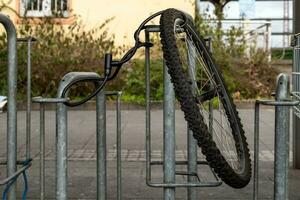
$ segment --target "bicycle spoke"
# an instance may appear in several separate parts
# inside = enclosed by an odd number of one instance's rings
[[[200,107],[200,111],[204,117],[207,125],[208,125],[209,121],[208,119],[209,113],[207,110],[207,105],[205,105],[205,100],[201,103],[201,95],[206,93],[207,88],[214,88],[209,90],[214,93],[208,95],[218,104],[215,112],[218,112],[218,115],[215,114],[213,118],[212,135],[217,146],[220,150],[225,158],[232,167],[233,168],[238,170],[240,166],[239,164],[240,159],[238,154],[236,148],[235,142],[231,127],[229,122],[225,111],[222,105],[222,100],[218,91],[218,86],[215,81],[214,75],[209,68],[207,62],[205,62],[202,53],[198,52],[196,44],[191,40],[192,36],[187,32],[181,30],[180,26],[174,29],[182,64],[186,72],[185,72],[189,77],[189,79],[193,88],[193,93],[198,100],[198,103]],[[199,70],[199,74],[197,74],[197,70]],[[195,66],[190,66],[191,64]]]

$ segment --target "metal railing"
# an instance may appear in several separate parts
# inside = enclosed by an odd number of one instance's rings
[[[31,43],[37,39],[30,37],[26,38],[19,38],[21,39],[14,38],[13,41],[10,39],[8,39],[8,46],[9,51],[8,55],[10,60],[14,58],[11,57],[15,57],[16,60],[17,51],[16,53],[16,47],[11,47],[17,44],[15,42],[27,42],[27,101],[26,124],[26,129],[25,156],[25,160],[17,160],[17,140],[16,136],[12,138],[7,137],[7,145],[8,151],[7,161],[0,162],[0,165],[7,165],[7,170],[8,174],[6,179],[0,181],[0,186],[6,185],[4,192],[7,191],[7,195],[9,199],[15,199],[16,195],[15,184],[19,176],[22,174],[26,176],[25,172],[31,165],[31,161],[32,161],[30,152],[31,152],[30,142],[31,136],[30,132],[31,132],[30,128],[31,120]],[[10,87],[8,91],[9,95],[13,91],[17,89],[16,87]],[[10,157],[11,159],[13,154],[16,160],[15,163],[10,164]],[[6,18],[8,25],[12,31],[14,29],[14,25],[12,23],[8,23],[8,21]],[[10,74],[8,74],[8,82],[11,83],[10,79],[15,77],[10,77]],[[8,115],[11,115],[11,110],[10,112],[11,106],[8,109]],[[17,165],[22,165],[21,169],[17,169]],[[13,36],[10,34],[8,34],[8,37],[15,37],[14,32]],[[15,172],[11,172],[12,168],[15,168]],[[9,60],[9,67],[12,67]],[[4,18],[1,15],[0,18]],[[14,147],[12,150],[12,145]],[[7,100],[10,101],[10,98]],[[8,131],[8,135],[10,134]],[[25,194],[27,194],[27,190]]]
[[[289,159],[289,146],[290,114],[290,107],[298,105],[300,101],[295,101],[291,100],[291,95],[289,85],[290,85],[288,76],[284,74],[280,74],[277,78],[277,88],[275,96],[275,100],[257,100],[255,104],[255,112],[254,135],[254,159],[253,196],[253,200],[257,200],[259,192],[259,138],[259,114],[260,110],[259,108],[260,104],[268,106],[275,106],[275,141],[274,154],[275,158],[274,169],[274,200],[288,200],[288,194],[289,196],[288,187]]]
[[[212,170],[214,180],[207,182],[200,180],[198,174],[198,165],[207,165],[207,161],[198,161],[197,156],[197,145],[192,135],[192,131],[187,130],[187,145],[188,159],[183,161],[176,161],[175,150],[176,137],[175,128],[175,97],[172,83],[164,64],[164,118],[163,122],[164,126],[164,161],[152,161],[151,150],[151,121],[150,76],[150,46],[145,46],[145,56],[146,118],[146,182],[148,186],[164,188],[164,199],[175,199],[175,191],[177,187],[187,187],[189,200],[194,200],[198,199],[196,187],[216,187],[222,184]],[[258,199],[259,165],[259,104],[276,106],[275,117],[275,187],[275,200],[288,199],[288,168],[289,162],[288,157],[289,153],[289,106],[294,106],[294,119],[298,119],[299,111],[300,82],[299,75],[299,63],[300,53],[299,49],[300,39],[296,34],[297,39],[295,48],[293,80],[294,88],[293,96],[296,100],[290,100],[290,94],[288,76],[281,74],[277,80],[276,100],[258,100],[255,107],[254,164],[254,184],[253,199]],[[98,79],[100,75],[90,72],[71,72],[64,76],[59,85],[57,98],[33,98],[33,103],[40,103],[40,199],[45,199],[45,104],[53,103],[57,105],[56,116],[56,200],[68,200],[67,183],[68,162],[67,151],[67,140],[68,136],[67,121],[67,107],[63,104],[68,100],[67,96],[62,98],[62,92],[69,83],[84,77]],[[106,120],[106,96],[117,95],[116,101],[117,123],[116,127],[117,137],[117,199],[122,200],[122,187],[121,132],[121,92],[107,92],[103,90],[96,96],[97,152],[97,199],[103,200],[107,199]],[[7,178],[0,181],[0,185],[6,184],[29,168],[31,163],[22,167],[17,170],[17,164],[23,164],[23,161],[17,161],[16,152],[17,148],[16,131],[17,126],[16,111],[16,33],[13,25],[7,17],[0,14],[0,21],[6,28],[8,35],[8,110],[7,161],[0,164],[7,164]],[[26,151],[26,159],[30,159],[30,113],[31,109],[30,98],[30,75],[31,71],[30,60],[30,49],[32,38],[20,39],[28,43],[28,62],[27,71],[28,75],[27,92],[27,112]],[[152,181],[152,166],[163,165],[163,180],[159,182]],[[145,26],[145,37],[146,43],[150,43],[150,34],[161,31],[158,25]],[[8,196],[10,200],[16,200],[16,191],[13,184]],[[176,172],[176,165],[187,165],[187,172]],[[176,181],[176,175],[187,175],[187,181],[181,182]],[[209,129],[212,130],[212,105],[210,105]],[[294,145],[294,157],[297,164],[297,149],[300,145]],[[189,65],[193,67],[192,61]]]
[[[37,41],[36,38],[31,37],[27,37],[25,38],[18,38],[17,41],[19,43],[26,43],[27,45],[27,70],[26,74],[27,78],[26,89],[26,156],[25,154],[26,159],[30,159],[31,157],[31,98],[32,100],[31,91],[31,51],[32,43]]]
[[[63,77],[59,85],[57,96],[57,98],[46,98],[38,97],[33,99],[33,102],[40,104],[40,131],[41,137],[40,152],[41,150],[40,159],[40,199],[45,199],[45,171],[44,167],[45,145],[44,137],[45,131],[45,124],[44,104],[53,103],[57,105],[56,114],[56,200],[67,200],[68,198],[67,186],[68,160],[67,152],[68,146],[67,142],[68,138],[67,107],[63,104],[69,99],[66,97],[62,98],[62,92],[68,84],[82,78],[99,78],[98,74],[91,72],[70,72]],[[107,180],[106,137],[106,96],[117,96],[116,102],[117,122],[116,126],[117,138],[117,191],[118,199],[121,199],[121,192],[122,194],[121,185],[122,180],[121,171],[121,97],[122,92],[106,92],[103,89],[96,97],[96,109],[97,159],[97,199],[102,200],[107,199]]]
[[[164,66],[164,99],[163,106],[164,120],[163,119],[164,128],[163,152],[164,161],[152,161],[151,156],[151,115],[150,73],[150,47],[145,47],[145,62],[146,106],[146,182],[149,187],[160,187],[164,188],[164,199],[175,199],[175,187],[186,187],[188,191],[188,200],[194,200],[198,199],[197,194],[196,187],[216,187],[221,185],[222,183],[216,176],[212,170],[212,173],[215,180],[204,182],[200,181],[197,171],[199,165],[207,165],[207,162],[197,160],[197,144],[192,135],[192,133],[189,129],[187,136],[188,160],[184,161],[176,161],[175,156],[175,140],[176,136],[175,129],[175,96],[172,83],[171,84],[170,78],[165,65]],[[156,165],[163,165],[163,173],[164,177],[162,182],[153,182],[152,177],[152,166]],[[160,32],[159,26],[155,25],[150,25],[145,27],[145,38],[146,42],[150,42],[150,33]],[[188,177],[187,182],[176,182],[175,176],[180,174]],[[176,172],[176,165],[187,165],[188,171],[186,172]]]
[[[261,47],[264,51],[268,52],[268,61],[271,61],[271,35],[272,29],[271,24],[268,20],[261,25],[251,30],[244,33],[244,36],[247,41],[249,45],[249,48],[251,48],[251,45],[256,45],[255,48],[258,48],[258,46],[262,46]],[[261,45],[257,44],[259,43],[259,37],[263,39],[263,41]],[[250,49],[249,50],[250,52]]]

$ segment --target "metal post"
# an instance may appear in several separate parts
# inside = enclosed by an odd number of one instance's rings
[[[100,200],[106,200],[107,194],[107,181],[106,154],[106,103],[105,90],[103,89],[102,91],[97,94],[96,103],[97,133],[97,199]]]
[[[121,133],[121,98],[122,92],[118,92],[117,95],[117,102],[116,106],[117,114],[117,199],[120,200],[122,199],[122,162],[121,158],[122,159],[121,155],[122,145],[121,140],[122,142]]]
[[[8,101],[7,124],[7,175],[8,177],[14,174],[17,170],[16,166],[17,154],[16,156],[17,148],[17,104],[16,100],[17,88],[17,52],[16,43],[17,41],[15,28],[11,20],[7,16],[0,14],[0,22],[4,27],[7,33],[8,51],[8,66],[7,70],[8,70],[7,76],[8,86]],[[9,200],[16,200],[16,187],[12,185],[9,195]]]
[[[166,66],[164,64],[164,80],[167,82],[164,82],[164,125],[164,161],[151,161],[151,121],[150,78],[150,47],[147,45],[145,48],[145,71],[146,99],[146,142],[145,140],[146,148],[146,184],[151,187],[161,188],[162,186],[164,189],[164,195],[165,199],[175,199],[175,187],[216,187],[222,184],[218,179],[214,173],[213,174],[216,180],[204,182],[200,181],[198,176],[194,174],[197,179],[197,182],[190,182],[186,181],[182,182],[175,182],[175,165],[187,165],[189,161],[176,161],[175,158],[175,104],[174,100],[175,100],[174,90],[170,81],[169,76],[167,72]],[[151,168],[152,164],[154,166],[163,165],[164,174],[164,178],[163,182],[153,182],[151,175]],[[145,42],[149,44],[149,33],[156,32],[160,32],[159,25],[147,25],[145,28]],[[179,176],[179,174],[187,175],[190,173],[182,172],[176,172]],[[197,164],[208,164],[205,162],[197,161]]]
[[[32,102],[40,104],[40,167],[40,199],[45,199],[45,103],[53,103],[57,104],[56,123],[56,135],[57,144],[56,175],[56,199],[67,199],[67,184],[66,186],[67,180],[67,158],[66,154],[67,146],[66,148],[67,142],[67,128],[66,130],[67,124],[67,116],[66,109],[63,103],[67,102],[68,98],[48,98],[36,97],[32,99]],[[61,81],[59,89],[59,93],[62,91],[64,81]],[[61,92],[57,95],[61,97]]]
[[[270,63],[271,59],[271,43],[272,29],[270,20],[266,20],[268,21],[266,24],[266,50],[268,53],[268,60]]]
[[[56,186],[56,199],[59,200],[67,200],[67,107],[62,103],[57,103],[56,120],[57,131],[56,136]]]
[[[284,106],[277,106],[275,109],[275,173],[274,177],[275,181],[274,187],[275,195],[275,200],[288,200],[288,181],[289,159],[289,126],[290,120],[289,109],[291,108]],[[275,96],[276,101],[285,101],[290,99],[289,82],[289,78],[286,74],[282,74],[278,76],[277,84],[276,98]]]
[[[31,48],[32,42],[38,41],[35,38],[31,37],[26,37],[24,38],[19,38],[18,37],[17,42],[23,42],[27,43],[27,87],[26,91],[27,95],[27,99],[26,116],[26,156],[25,154],[27,160],[31,158]]]
[[[45,188],[45,159],[44,161],[45,155],[45,106],[42,102],[40,105],[40,200],[44,200]]]
[[[99,75],[95,73],[91,72],[70,72],[64,76],[60,82],[58,90],[57,97],[60,100],[54,103],[57,103],[56,118],[56,155],[57,153],[56,162],[56,200],[67,200],[67,178],[68,180],[67,173],[67,143],[68,145],[67,138],[67,108],[64,104],[67,99],[68,93],[63,94],[66,87],[70,84],[75,82],[79,80],[83,80],[87,78],[95,79],[99,79]],[[102,127],[102,123],[105,118],[103,120],[102,110],[103,108],[99,100],[98,93],[97,104],[97,135],[106,131]],[[105,173],[106,175],[106,171],[102,171],[102,168],[98,169],[97,172],[100,174]],[[106,165],[103,160],[98,161],[101,167],[102,164]],[[100,151],[102,156],[103,154],[105,159],[105,145],[104,147],[104,151]],[[105,100],[105,94],[101,93],[104,97],[100,96],[102,101],[103,97]],[[100,108],[101,112],[98,112]]]
[[[197,173],[197,142],[194,138],[193,135],[193,131],[192,131],[188,129],[188,144],[187,142],[188,148],[188,182],[192,182],[195,183],[198,181],[196,176],[195,176]],[[188,200],[197,200],[197,189],[192,187],[188,187]]]
[[[67,124],[67,107],[62,103],[57,103],[56,118],[56,199],[59,200],[68,200],[67,189],[67,143],[68,145],[67,138],[68,129]],[[62,93],[67,82],[65,76],[61,81],[59,86],[58,91],[57,97],[60,98],[62,97]]]
[[[31,46],[32,38],[28,38],[27,45],[27,100],[26,119],[26,159],[30,159],[31,155],[31,133]]]
[[[300,2],[296,0],[293,0],[293,24],[294,34],[296,34],[300,32],[300,13],[298,12],[300,7]]]
[[[257,100],[255,104],[255,116],[254,139],[254,172],[253,199],[255,200],[258,198],[259,164],[259,123],[259,104],[267,105],[271,106],[275,106],[275,150],[274,179],[274,200],[288,200],[288,181],[289,159],[289,123],[290,118],[289,107],[298,105],[299,101],[290,101],[289,77],[285,74],[280,74],[277,78],[277,86],[275,100]]]
[[[259,104],[257,101],[255,104],[255,111],[254,128],[254,167],[253,184],[253,200],[257,200],[259,191],[258,192],[259,186],[258,188],[259,174]]]
[[[197,174],[197,142],[194,138],[193,136],[193,132],[188,128],[188,132],[187,136],[188,142],[187,140],[188,156],[188,182],[191,182],[196,183],[197,181],[195,174]],[[188,71],[191,71],[190,75],[192,79],[195,79],[196,77],[195,57],[192,54],[188,53],[188,61],[190,70]],[[188,187],[187,190],[188,200],[197,200],[197,190],[196,188]],[[188,47],[188,52],[192,52],[196,50],[192,48],[194,47],[190,45]]]
[[[147,46],[145,48],[145,75],[146,95],[146,115],[145,113],[146,119],[145,118],[146,124],[146,131],[145,135],[146,139],[145,145],[146,143],[146,181],[147,185],[150,181],[151,177],[151,114],[150,95],[150,48],[151,47]],[[145,42],[148,43],[150,39],[149,38],[149,33],[148,29],[145,29]]]
[[[293,114],[293,163],[293,167],[297,169],[300,169],[300,118]],[[294,18],[293,24],[294,30],[294,34],[296,34],[300,33],[300,12],[298,12],[298,11],[300,7],[300,1],[294,0],[293,3],[293,16],[294,14],[293,20]],[[300,38],[298,34],[296,37],[296,42],[297,48],[294,49],[293,66],[293,72],[300,72],[300,47],[299,49],[300,42]],[[300,76],[298,75],[293,77],[293,91],[300,92]]]
[[[164,129],[164,166],[163,164],[164,172],[164,183],[175,183],[175,98],[173,86],[171,82],[170,77],[167,71],[167,67],[164,63],[164,103],[163,107]],[[164,187],[164,200],[175,200],[175,187]]]

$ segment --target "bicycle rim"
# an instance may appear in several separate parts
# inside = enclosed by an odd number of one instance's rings
[[[250,181],[251,171],[249,152],[243,130],[237,112],[227,91],[226,86],[217,68],[214,64],[203,42],[196,32],[191,23],[185,23],[186,19],[181,12],[174,9],[169,9],[161,16],[161,36],[164,54],[172,81],[174,84],[175,91],[189,125],[192,129],[200,147],[207,160],[224,182],[236,188],[243,187]],[[233,179],[228,176],[235,176]]]

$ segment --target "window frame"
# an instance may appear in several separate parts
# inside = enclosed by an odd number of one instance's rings
[[[67,0],[67,8],[63,13],[62,15],[57,15],[59,16],[54,15],[52,10],[51,9],[51,2],[56,0],[44,0],[42,4],[42,10],[24,10],[26,9],[26,5],[28,0],[20,0],[19,3],[19,13],[21,17],[30,17],[37,18],[48,17],[67,18],[69,17],[70,10],[69,8],[70,4],[70,0]]]

